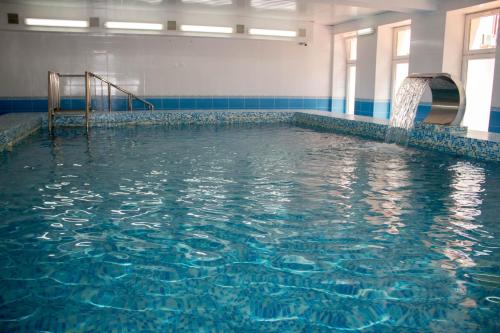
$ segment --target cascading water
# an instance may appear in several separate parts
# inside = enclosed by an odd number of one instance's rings
[[[408,143],[410,130],[414,127],[414,123],[419,103],[421,98],[424,93],[426,87],[433,78],[420,78],[408,77],[402,83],[396,95],[393,111],[388,129],[386,133],[385,142],[390,143],[395,143],[403,145],[407,145]]]

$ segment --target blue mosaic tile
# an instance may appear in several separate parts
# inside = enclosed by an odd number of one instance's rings
[[[162,111],[141,111],[129,112],[125,111],[109,112],[92,112],[91,117],[91,126],[112,127],[128,124],[149,124],[153,123],[170,125],[244,123],[272,123],[277,122],[294,123],[300,126],[305,126],[342,133],[360,136],[376,140],[384,140],[388,126],[386,121],[376,121],[372,119],[340,114],[338,116],[315,114],[311,112],[275,111],[268,112],[251,110],[221,111],[186,111],[182,112]],[[417,123],[414,130],[410,131],[409,145],[431,149],[447,153],[484,160],[500,161],[500,142],[491,140],[468,137],[464,127],[452,127]],[[11,123],[14,124],[0,131],[0,150],[39,128],[43,119],[43,126],[47,126],[46,117],[33,113],[29,114],[15,113],[3,115],[2,117],[13,117],[18,116],[27,117],[27,120]],[[68,117],[60,116],[55,119],[55,126],[84,126],[84,117]]]
[[[273,111],[269,112],[253,111],[198,111],[180,112],[158,111],[147,111],[127,112],[120,111],[116,112],[95,112],[91,114],[91,126],[104,126],[108,127],[119,126],[125,124],[148,124],[152,123],[178,125],[200,124],[246,123],[251,122],[264,123],[271,122],[290,122],[293,116],[293,112],[285,112]],[[83,126],[84,122],[84,117],[64,117],[60,116],[55,119],[55,126]]]

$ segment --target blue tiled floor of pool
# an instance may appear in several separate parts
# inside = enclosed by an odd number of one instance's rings
[[[418,150],[282,124],[268,125],[198,126],[174,128],[155,126],[92,129],[88,138],[77,129],[59,130],[52,141],[42,131],[0,156],[0,332],[112,332],[200,332],[326,332],[337,331],[396,332],[408,331],[491,332],[500,330],[500,265],[498,210],[500,199],[500,166],[494,163],[476,162],[429,151]]]

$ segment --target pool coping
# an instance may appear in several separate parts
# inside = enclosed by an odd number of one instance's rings
[[[362,116],[331,112],[304,109],[282,110],[253,110],[244,109],[240,110],[170,110],[95,112],[91,114],[91,127],[113,127],[127,125],[145,125],[150,124],[183,125],[223,124],[234,123],[273,123],[280,122],[312,127],[339,133],[361,136],[366,138],[383,141],[389,124],[388,120]],[[468,131],[464,133],[455,133],[428,125],[416,127],[411,133],[409,143],[412,146],[436,150],[449,154],[496,162],[500,162],[500,134],[486,132]],[[47,117],[38,113],[11,113],[0,115],[0,151],[8,149],[26,137],[38,130],[47,126]],[[55,126],[70,127],[80,127],[84,125],[84,117],[75,117],[63,116],[56,119]]]

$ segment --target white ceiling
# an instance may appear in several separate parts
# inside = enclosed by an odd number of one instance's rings
[[[53,7],[55,16],[60,8],[65,7],[106,10],[118,10],[165,11],[170,11],[190,13],[201,13],[223,15],[234,15],[250,17],[290,19],[305,21],[312,21],[323,24],[332,25],[384,12],[392,11],[409,13],[417,11],[431,11],[436,9],[437,0],[65,0],[0,0],[0,3],[6,3],[24,7],[35,6]]]

